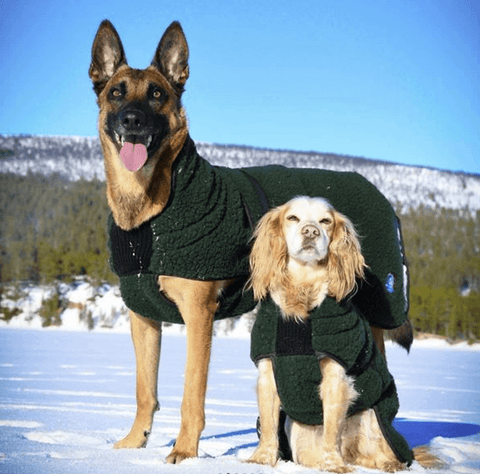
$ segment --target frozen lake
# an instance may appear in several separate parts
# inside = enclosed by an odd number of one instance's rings
[[[256,370],[249,358],[249,340],[218,338],[214,340],[206,408],[207,423],[200,444],[200,457],[177,466],[166,465],[164,461],[179,429],[185,355],[185,339],[181,336],[163,336],[159,384],[160,412],[156,414],[153,431],[146,449],[116,451],[112,444],[128,432],[135,414],[135,381],[133,347],[128,334],[0,329],[0,473],[7,473],[144,473],[205,473],[213,474],[306,473],[318,472],[281,461],[273,468],[244,463],[258,442],[255,427],[257,412],[255,392]],[[449,466],[441,472],[480,473],[480,351],[476,350],[438,346],[434,343],[417,343],[409,354],[394,345],[387,345],[389,366],[397,382],[401,406],[397,427],[413,445],[429,442]],[[415,463],[410,472],[427,472]],[[375,472],[358,468],[359,473]]]

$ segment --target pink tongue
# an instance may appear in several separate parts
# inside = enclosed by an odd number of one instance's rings
[[[143,144],[133,144],[127,141],[123,146],[120,152],[120,156],[124,164],[129,171],[137,171],[142,168],[147,160],[148,156],[146,146]]]

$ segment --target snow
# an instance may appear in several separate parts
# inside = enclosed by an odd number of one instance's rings
[[[21,311],[8,322],[0,320],[0,473],[85,473],[114,472],[118,474],[140,471],[146,473],[193,473],[229,474],[312,473],[316,471],[280,461],[275,468],[245,463],[257,443],[255,427],[257,415],[255,390],[256,370],[249,357],[249,334],[254,314],[215,323],[215,335],[206,404],[207,425],[201,437],[199,458],[186,461],[179,466],[164,464],[179,431],[185,357],[185,337],[183,325],[164,326],[159,383],[160,412],[156,414],[153,432],[146,449],[116,451],[112,445],[127,434],[135,415],[135,366],[127,313],[117,287],[105,284],[96,287],[83,278],[70,284],[35,286],[30,284],[5,289],[1,306]],[[397,383],[401,405],[396,425],[412,444],[429,444],[448,465],[442,472],[480,473],[480,344],[450,344],[441,338],[415,340],[410,355],[397,346],[387,342],[388,363]],[[62,325],[42,329],[41,305],[56,293],[60,296]],[[410,472],[417,473],[426,471],[415,463]],[[356,472],[363,474],[375,471],[359,468]]]
[[[282,461],[274,468],[244,463],[258,442],[255,427],[257,412],[255,392],[256,370],[249,358],[248,330],[237,329],[236,338],[221,336],[214,339],[206,407],[207,423],[200,442],[199,458],[186,461],[177,467],[164,463],[179,430],[186,338],[178,331],[163,336],[159,383],[160,412],[156,414],[153,431],[146,449],[116,451],[112,444],[127,434],[135,414],[135,370],[133,349],[129,334],[103,329],[84,331],[12,329],[0,329],[0,473],[96,473],[100,472],[131,473],[197,473],[228,474],[312,473],[317,472]],[[480,473],[480,359],[478,346],[448,345],[440,340],[415,341],[410,354],[391,344],[387,345],[389,366],[396,379],[401,405],[398,417],[399,429],[411,433],[408,437],[429,444],[447,464],[446,470],[430,472]],[[427,472],[415,462],[409,472],[420,473]],[[375,472],[359,468],[356,472],[363,474]]]

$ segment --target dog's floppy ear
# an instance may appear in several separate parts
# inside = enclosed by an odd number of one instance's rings
[[[118,34],[114,27],[109,20],[104,20],[100,25],[93,43],[92,50],[92,58],[89,70],[89,75],[94,85],[94,89],[97,95],[99,95],[107,83],[121,65],[127,64],[125,55],[122,43]]]
[[[333,211],[334,221],[334,227],[329,248],[328,255],[329,295],[336,298],[339,301],[344,298],[354,290],[356,286],[356,278],[364,278],[364,270],[366,266],[364,258],[361,252],[361,248],[357,233],[351,221],[340,213]]]
[[[163,35],[159,43],[153,59],[151,65],[158,69],[167,79],[180,95],[183,92],[185,84],[189,76],[189,68],[188,64],[189,52],[188,45],[182,28],[179,22],[172,22]]]
[[[283,228],[282,218],[285,212],[284,206],[270,211],[263,216],[258,223],[254,235],[255,239],[250,256],[250,262],[251,274],[248,286],[253,289],[255,299],[258,300],[265,298],[271,288],[276,286],[285,279],[287,264],[288,251],[285,239]]]

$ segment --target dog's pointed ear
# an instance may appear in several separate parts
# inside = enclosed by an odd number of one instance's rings
[[[189,51],[187,41],[181,26],[179,22],[173,22],[166,30],[159,43],[153,59],[151,65],[159,70],[167,79],[179,94],[183,93],[185,84],[189,76],[189,65],[188,67]]]
[[[104,20],[100,25],[93,43],[92,50],[92,58],[89,70],[89,75],[93,83],[96,94],[99,95],[107,83],[121,65],[127,64],[123,46],[116,30],[109,20]]]

